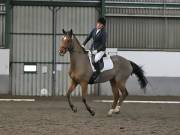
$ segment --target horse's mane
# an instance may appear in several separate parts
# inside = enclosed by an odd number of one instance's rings
[[[75,35],[74,33],[73,35],[73,40],[82,48],[84,52],[87,52],[84,47],[83,48],[79,41]]]

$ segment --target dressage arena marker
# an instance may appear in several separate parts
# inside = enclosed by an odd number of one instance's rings
[[[34,99],[0,99],[0,101],[10,101],[21,102],[19,101],[28,102],[34,102],[36,100]]]
[[[144,103],[155,104],[180,104],[180,101],[140,101],[130,100],[126,100],[122,102],[125,103],[139,103],[146,104]],[[112,103],[114,101],[112,100],[94,100],[94,102],[108,103]]]

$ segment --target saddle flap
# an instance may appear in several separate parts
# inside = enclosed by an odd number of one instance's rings
[[[110,56],[106,54],[105,53],[106,57],[102,57],[102,59],[100,61],[100,68],[101,72],[108,70],[111,70],[113,67],[113,63]],[[89,51],[88,55],[89,57],[89,59],[93,72],[97,71],[95,69],[95,68],[92,63],[93,61],[93,57],[92,59],[93,55],[92,57],[93,54]]]
[[[98,62],[94,64],[93,64],[96,70],[98,69],[102,70],[104,66],[103,58],[102,58],[98,61],[100,62]]]

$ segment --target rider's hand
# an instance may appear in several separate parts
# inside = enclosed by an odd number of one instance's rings
[[[83,45],[81,45],[83,49],[84,48],[86,51],[85,45],[81,44]]]

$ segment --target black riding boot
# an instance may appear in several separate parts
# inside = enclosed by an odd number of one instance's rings
[[[97,83],[97,78],[101,72],[100,73],[101,68],[100,65],[100,61],[99,61],[95,63],[95,55],[92,55],[92,63],[96,71],[94,72],[89,81],[89,84],[92,84]]]
[[[100,65],[99,60],[97,63],[93,63],[94,67],[95,67],[96,71],[93,75],[93,80],[94,80],[99,76],[100,72],[100,67],[99,63]]]

